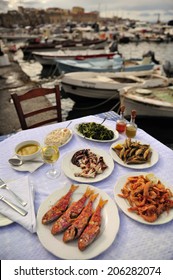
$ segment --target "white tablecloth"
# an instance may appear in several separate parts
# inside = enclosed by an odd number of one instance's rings
[[[119,209],[120,223],[119,231],[112,245],[104,252],[95,258],[100,260],[107,259],[113,259],[124,260],[129,259],[133,260],[168,259],[173,259],[173,252],[172,248],[173,242],[173,221],[166,224],[155,226],[142,224],[135,221],[128,217]],[[1,246],[0,255],[1,260],[4,259],[21,259],[25,260],[30,259],[59,259],[47,251],[40,242],[36,234],[31,233],[18,224],[14,223],[0,228],[0,242]],[[20,132],[1,142],[0,143],[0,177],[7,182],[21,177],[29,173],[15,171],[9,166],[8,159],[13,155],[15,145],[24,140],[34,139],[38,141],[42,144],[47,133],[57,128],[66,126],[69,121]],[[140,129],[138,129],[137,136],[138,139],[150,144],[159,154],[159,160],[157,164],[146,171],[151,172],[156,174],[160,178],[167,182],[170,186],[173,185],[173,151]],[[61,188],[69,182],[69,186],[72,182],[61,172],[60,177],[56,180],[50,180],[45,177],[45,172],[48,168],[48,165],[44,165],[36,171],[29,175],[34,184],[35,192],[35,207],[36,215],[40,205],[46,198],[50,194],[57,189]],[[109,148],[112,143],[100,143],[85,140],[74,134],[71,141],[66,145],[60,149],[60,158],[56,164],[56,168],[60,168],[63,156],[72,150],[89,147],[95,147],[103,149],[109,153]],[[114,171],[108,178],[101,182],[98,182],[93,185],[108,193],[113,200],[114,198],[113,191],[116,181],[120,176],[133,172],[133,170],[121,166],[115,163]],[[101,121],[98,117],[92,116],[82,118],[73,120],[69,128],[73,129],[74,125],[82,121]],[[115,121],[106,120],[105,124],[115,128]],[[121,135],[119,139],[125,138],[125,136]]]

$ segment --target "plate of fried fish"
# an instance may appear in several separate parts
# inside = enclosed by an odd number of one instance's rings
[[[67,177],[78,182],[85,183],[93,183],[101,181],[109,176],[112,172],[114,168],[114,162],[110,155],[106,152],[103,150],[95,148],[94,149],[86,148],[69,152],[68,154],[63,157],[61,167]]]
[[[61,259],[91,259],[97,256],[106,250],[113,242],[118,232],[120,223],[118,211],[116,204],[107,193],[93,186],[84,184],[74,185],[72,184],[55,191],[40,205],[37,216],[37,231],[38,237],[43,246],[50,252]]]
[[[152,148],[149,144],[143,143],[140,141],[136,139],[133,140],[129,138],[127,138],[127,139],[115,142],[110,147],[110,151],[109,149],[110,154],[115,161],[119,164],[126,167],[133,169],[144,169],[149,168],[156,164],[158,162],[159,156],[157,151]]]

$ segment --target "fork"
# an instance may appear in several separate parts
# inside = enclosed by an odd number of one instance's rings
[[[100,124],[102,125],[107,119],[107,118],[106,116]]]
[[[27,202],[26,202],[20,198],[17,194],[12,191],[2,179],[0,179],[0,189],[5,189],[9,191],[16,199],[22,206],[26,206],[27,204]]]

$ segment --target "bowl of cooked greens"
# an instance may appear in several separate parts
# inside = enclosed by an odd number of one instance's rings
[[[114,131],[110,128],[104,125],[94,122],[82,122],[84,123],[76,124],[76,125],[74,129],[75,133],[81,137],[82,137],[89,140],[103,142],[108,142],[116,140],[119,136],[119,134],[116,130]]]

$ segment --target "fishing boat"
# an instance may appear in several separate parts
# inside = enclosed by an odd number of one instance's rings
[[[57,67],[59,71],[59,73],[66,73],[87,71],[96,72],[117,72],[121,71],[125,72],[136,71],[141,71],[150,70],[154,68],[155,64],[150,60],[146,57],[142,60],[137,59],[135,60],[133,59],[126,61],[119,55],[113,55],[115,56],[111,59],[107,59],[103,57],[98,59],[99,58],[88,59],[83,61],[73,60],[60,60],[56,59]]]
[[[164,143],[169,144],[173,142],[173,125],[172,127],[173,119],[173,86],[159,87],[161,86],[153,88],[140,88],[138,87],[129,89],[120,94],[120,99],[122,104],[124,104],[126,108],[125,112],[125,116],[129,121],[131,110],[134,109],[137,111],[137,116],[136,121],[138,126],[142,129],[146,131],[152,136],[159,140],[159,141]]]
[[[33,52],[33,55],[36,61],[40,63],[42,67],[41,76],[44,77],[52,76],[56,76],[60,75],[59,68],[58,70],[56,59],[63,61],[69,59],[80,61],[82,61],[93,58],[104,58],[111,59],[115,54],[115,52],[109,52],[109,50],[104,49],[98,50],[94,50],[90,49],[86,50],[79,50],[81,49],[76,50],[64,49],[66,50],[61,50],[54,52]]]
[[[111,99],[114,101],[119,99],[119,92],[125,88],[134,87],[136,86],[141,87],[162,86],[167,84],[167,80],[164,76],[163,78],[158,75],[154,74],[152,70],[147,71],[131,72],[119,72],[115,73],[107,72],[103,73],[93,72],[75,72],[64,74],[61,80],[61,85],[63,90],[70,98],[76,102],[81,101],[81,102],[95,100],[106,100]]]
[[[63,49],[65,50],[61,50],[50,52],[33,52],[33,55],[36,61],[38,61],[43,67],[45,66],[49,66],[56,65],[56,59],[61,60],[73,59],[82,61],[86,59],[96,58],[100,58],[105,57],[109,59],[114,57],[113,56],[117,53],[113,52],[108,52],[107,50],[103,49],[96,50],[92,49],[83,50],[77,49],[78,50]]]
[[[25,45],[20,47],[23,53],[23,59],[26,60],[34,59],[33,52],[48,51],[56,51],[64,48],[69,49],[89,49],[87,48],[94,49],[103,49],[107,44],[107,39],[103,40],[99,39],[95,39],[89,40],[90,39],[75,40],[65,39],[67,40],[61,39],[63,40],[42,41],[36,40],[33,44],[33,42],[26,43]]]
[[[172,86],[168,86],[164,87],[158,86],[160,87],[150,87],[146,88],[142,87],[138,87],[127,89],[125,89],[123,93],[122,91],[120,95],[121,102],[125,105],[126,109],[126,115],[130,115],[131,111],[131,110],[135,108],[138,112],[138,115],[143,116],[157,116],[161,117],[161,116],[173,118],[173,88]]]

